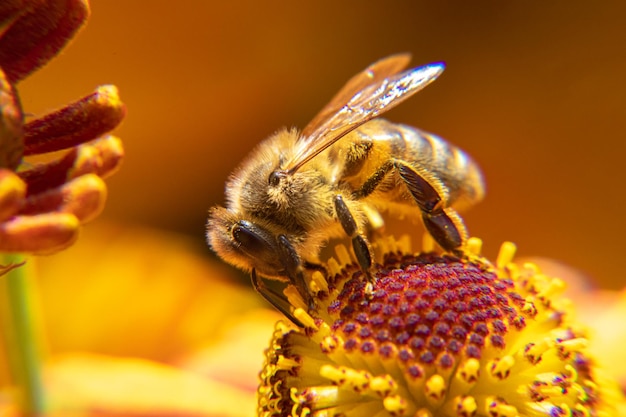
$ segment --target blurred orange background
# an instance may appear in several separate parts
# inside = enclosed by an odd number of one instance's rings
[[[448,68],[439,81],[385,116],[391,120],[414,125],[438,134],[469,152],[484,169],[488,191],[486,200],[464,216],[471,233],[484,239],[486,255],[494,256],[502,240],[516,241],[521,256],[542,256],[559,260],[587,273],[602,286],[616,288],[625,285],[620,263],[626,246],[626,206],[624,197],[626,141],[626,2],[595,3],[579,1],[531,2],[472,1],[318,2],[211,2],[186,0],[175,2],[137,2],[93,0],[90,22],[63,54],[19,86],[24,111],[39,115],[91,92],[98,84],[115,83],[128,107],[128,118],[115,133],[122,137],[128,154],[122,170],[109,180],[109,202],[101,220],[115,220],[184,232],[203,246],[206,209],[223,201],[223,184],[229,173],[255,144],[283,125],[303,127],[349,77],[377,59],[396,52],[411,51],[415,65],[444,60]]]

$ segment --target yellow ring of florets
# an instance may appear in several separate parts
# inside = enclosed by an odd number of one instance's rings
[[[327,262],[328,278],[317,272],[310,278],[320,307],[309,314],[299,307],[293,311],[305,328],[294,328],[281,322],[277,325],[271,347],[267,352],[259,394],[259,416],[367,416],[470,417],[558,416],[613,415],[615,411],[608,397],[620,395],[614,387],[597,377],[593,362],[586,352],[587,340],[582,332],[571,323],[565,302],[557,296],[563,288],[563,281],[544,276],[535,265],[527,264],[520,267],[513,263],[515,246],[509,243],[503,244],[495,266],[480,256],[480,241],[472,238],[468,244],[467,258],[463,260],[422,255],[413,256],[413,263],[407,261],[402,242],[387,240],[383,245],[390,256],[377,270],[384,271],[373,284],[349,282],[360,273],[345,248],[338,247],[337,258]],[[406,299],[408,290],[397,282],[410,279],[403,275],[417,262],[417,271],[427,266],[438,274],[449,272],[453,264],[457,274],[459,261],[469,271],[482,271],[481,289],[488,294],[495,295],[505,310],[512,312],[505,327],[492,321],[469,323],[488,335],[501,331],[502,337],[493,342],[486,338],[479,352],[467,348],[471,337],[468,332],[462,350],[449,354],[450,358],[442,361],[433,361],[411,356],[411,352],[397,338],[385,339],[389,321],[381,331],[382,343],[371,343],[371,316],[358,316],[354,344],[345,330],[347,310],[337,309],[338,299],[351,312],[376,302],[381,280],[402,289],[399,293],[387,293],[386,303]],[[427,291],[418,294],[416,304],[425,297],[438,297],[428,286],[437,281],[425,279]],[[402,258],[402,266],[394,264],[396,271],[392,273],[390,265]],[[363,289],[356,291],[346,285],[361,285]],[[425,335],[435,327],[420,329]],[[350,308],[350,302],[356,303],[358,308]],[[482,341],[474,335],[473,341]]]

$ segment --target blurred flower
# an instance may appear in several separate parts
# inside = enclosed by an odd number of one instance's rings
[[[264,416],[303,416],[307,415],[457,417],[482,416],[609,416],[624,415],[626,401],[617,383],[607,375],[590,352],[588,334],[572,317],[571,304],[559,295],[565,286],[562,280],[546,276],[533,264],[517,265],[512,262],[515,248],[511,243],[503,245],[495,265],[479,255],[481,242],[472,238],[467,259],[424,253],[413,256],[404,244],[392,240],[377,243],[384,246],[382,264],[377,267],[372,282],[368,282],[343,247],[338,247],[337,260],[332,259],[327,263],[328,277],[316,271],[309,282],[318,306],[314,311],[304,312],[305,304],[296,291],[286,291],[293,319],[299,326],[278,323],[267,355],[259,393],[258,414]],[[621,347],[609,361],[619,362],[625,339],[616,344]]]
[[[16,87],[18,82],[49,61],[65,46],[87,19],[89,12],[88,2],[79,0],[6,0],[0,7],[0,252],[49,253],[65,248],[75,241],[80,224],[92,219],[101,212],[106,196],[106,187],[102,179],[115,171],[121,162],[123,151],[120,139],[110,136],[94,140],[119,125],[126,111],[114,86],[101,86],[93,93],[52,113],[25,122]],[[70,151],[59,158],[32,166],[22,162],[24,156],[43,154],[66,149]]]
[[[220,263],[207,261],[196,253],[199,248],[180,236],[144,228],[95,222],[76,245],[54,256],[37,258],[37,283],[46,344],[43,367],[46,408],[45,416],[75,417],[152,416],[198,417],[203,416],[241,417],[254,415],[258,373],[263,361],[263,353],[274,323],[280,318],[248,287],[236,285],[232,269]],[[23,415],[17,405],[16,390],[7,374],[6,365],[0,362],[0,415]]]

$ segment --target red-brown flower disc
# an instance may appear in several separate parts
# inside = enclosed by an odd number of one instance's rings
[[[312,273],[309,283],[319,307],[308,313],[296,306],[292,314],[303,326],[278,323],[261,376],[258,414],[264,416],[410,416],[425,417],[606,416],[615,411],[615,397],[621,395],[615,385],[603,378],[586,350],[588,341],[558,295],[563,286],[561,280],[545,277],[533,264],[520,268],[512,263],[513,245],[506,244],[495,266],[474,252],[459,258],[428,253],[415,255],[400,251],[387,251],[383,262],[375,268],[372,280],[368,280],[354,263],[345,262],[346,256],[339,253],[340,262],[331,259],[326,266],[328,274]],[[289,299],[293,306],[302,305],[292,292]]]

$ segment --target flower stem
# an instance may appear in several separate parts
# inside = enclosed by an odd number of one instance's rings
[[[0,277],[0,302],[2,326],[10,368],[15,380],[21,386],[21,409],[26,416],[43,416],[45,409],[45,400],[41,366],[42,346],[41,328],[36,300],[34,274],[30,264],[26,264],[12,269],[5,275]],[[24,262],[24,257],[19,255],[6,254],[1,258],[4,265],[17,265]]]

